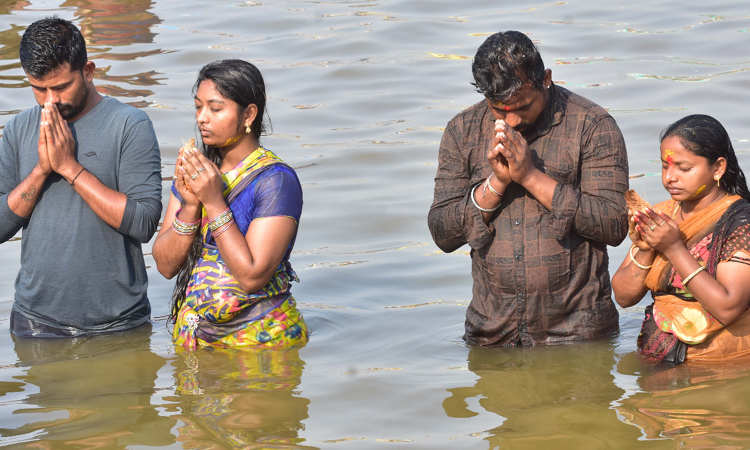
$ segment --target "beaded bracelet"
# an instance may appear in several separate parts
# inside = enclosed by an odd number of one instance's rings
[[[231,227],[235,222],[232,218],[231,220],[219,228],[213,231],[212,230],[212,235],[215,239],[217,237]]]
[[[701,266],[692,273],[682,281],[683,288],[687,288],[687,284],[697,275],[702,271],[706,269],[706,266],[701,265]]]
[[[177,216],[181,210],[180,208],[175,214],[175,218],[172,224],[172,228],[176,233],[184,236],[186,235],[190,235],[197,231],[200,227],[201,220],[199,219],[198,221],[189,223],[181,221]]]
[[[500,207],[500,202],[496,207],[489,209],[480,207],[477,203],[474,197],[474,195],[476,188],[480,185],[477,185],[472,188],[470,196],[473,203],[475,207],[481,211],[486,212],[492,212],[496,210]]]
[[[212,232],[215,231],[228,223],[233,220],[233,216],[231,211],[228,206],[223,212],[211,220],[208,225]]]
[[[633,264],[634,264],[641,269],[646,270],[650,269],[653,265],[653,264],[646,266],[639,264],[636,260],[633,253],[633,250],[638,248],[634,245],[632,245],[630,250],[629,252],[630,258]]]

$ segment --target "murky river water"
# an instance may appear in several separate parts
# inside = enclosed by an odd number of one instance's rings
[[[668,371],[648,370],[633,355],[644,303],[621,314],[621,335],[603,342],[526,350],[468,348],[462,341],[464,313],[471,295],[470,261],[466,250],[443,255],[432,242],[426,226],[441,130],[452,116],[480,99],[471,86],[470,59],[487,35],[502,29],[518,29],[531,35],[556,81],[610,109],[628,142],[632,186],[653,202],[667,198],[658,178],[658,132],[667,124],[689,113],[711,113],[726,125],[745,171],[750,170],[747,99],[750,76],[750,5],[743,1],[654,2],[637,0],[543,2],[475,1],[284,1],[0,0],[0,125],[35,103],[18,61],[18,43],[26,25],[52,13],[74,21],[82,28],[97,66],[99,91],[144,109],[153,120],[162,149],[165,177],[171,176],[178,146],[194,134],[191,88],[199,67],[218,58],[245,58],[257,63],[268,83],[273,131],[263,142],[298,170],[305,192],[304,213],[292,263],[303,281],[292,289],[314,334],[306,347],[285,352],[244,353],[222,350],[176,354],[164,326],[172,283],[157,273],[151,255],[147,255],[153,316],[151,329],[75,341],[13,342],[7,328],[20,252],[19,240],[0,245],[0,446],[19,448],[384,448],[465,449],[526,448],[750,448],[750,364],[727,367],[689,365]],[[625,256],[627,244],[610,250],[612,272]]]

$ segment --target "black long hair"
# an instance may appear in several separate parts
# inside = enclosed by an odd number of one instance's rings
[[[718,120],[708,115],[690,115],[675,122],[662,131],[660,138],[660,142],[669,137],[677,137],[685,148],[698,156],[706,158],[711,166],[721,157],[725,158],[727,162],[727,168],[720,181],[721,187],[730,194],[739,195],[745,199],[750,201],[750,193],[744,173],[740,167],[728,133]]]
[[[204,66],[200,71],[192,90],[194,96],[201,83],[207,80],[212,81],[221,96],[236,103],[239,117],[243,114],[249,105],[254,104],[258,110],[257,115],[251,126],[251,133],[259,142],[261,136],[270,126],[265,109],[266,105],[266,93],[264,80],[257,67],[246,61],[235,59],[226,59],[212,62]],[[185,299],[191,273],[201,254],[203,244],[202,240],[203,236],[199,232],[194,240],[186,262],[178,273],[175,286],[170,303],[170,320],[173,324]],[[219,167],[222,162],[222,157],[220,149],[202,144],[204,155]],[[244,124],[239,120],[237,133],[244,133]]]

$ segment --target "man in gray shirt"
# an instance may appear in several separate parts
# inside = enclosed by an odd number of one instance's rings
[[[158,144],[151,122],[145,113],[98,93],[93,83],[95,64],[88,60],[84,40],[80,32],[71,22],[54,17],[35,21],[24,33],[20,46],[21,63],[39,105],[15,116],[5,127],[0,142],[0,243],[7,241],[22,228],[21,269],[15,281],[15,299],[9,328],[17,336],[55,337],[76,336],[128,329],[149,322],[150,308],[147,295],[147,275],[140,245],[149,241],[156,230],[161,213],[161,165]]]

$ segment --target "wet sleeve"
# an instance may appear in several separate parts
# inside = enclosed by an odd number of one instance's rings
[[[456,128],[451,121],[445,131],[440,144],[437,173],[435,178],[434,199],[428,215],[428,226],[434,241],[439,248],[445,252],[451,252],[466,244],[476,250],[484,247],[492,242],[494,231],[494,226],[491,221],[489,225],[483,222],[481,213],[476,207],[470,197],[472,188],[470,166],[464,159],[460,148],[455,137]]]
[[[627,235],[627,211],[624,195],[628,188],[628,168],[626,148],[621,132],[611,115],[592,120],[584,129],[581,149],[580,182],[579,188],[561,182],[557,185],[554,192],[551,212],[553,235],[559,241],[572,231],[585,238],[612,246],[618,246]]]
[[[162,208],[161,197],[161,163],[159,147],[151,121],[147,119],[138,122],[127,130],[124,137],[119,174],[119,186],[118,190],[127,196],[127,202],[121,224],[117,232],[134,238],[143,243],[148,242],[156,231]]]
[[[285,167],[275,167],[260,175],[255,190],[254,209],[251,216],[251,221],[258,218],[274,217],[283,216],[293,218],[298,224],[301,216],[303,202],[301,185],[292,169]]]
[[[6,126],[3,136],[0,139],[0,243],[5,242],[11,238],[21,229],[28,219],[17,215],[12,211],[8,205],[8,194],[19,185],[18,179],[16,154],[12,141],[12,133],[10,127]]]

